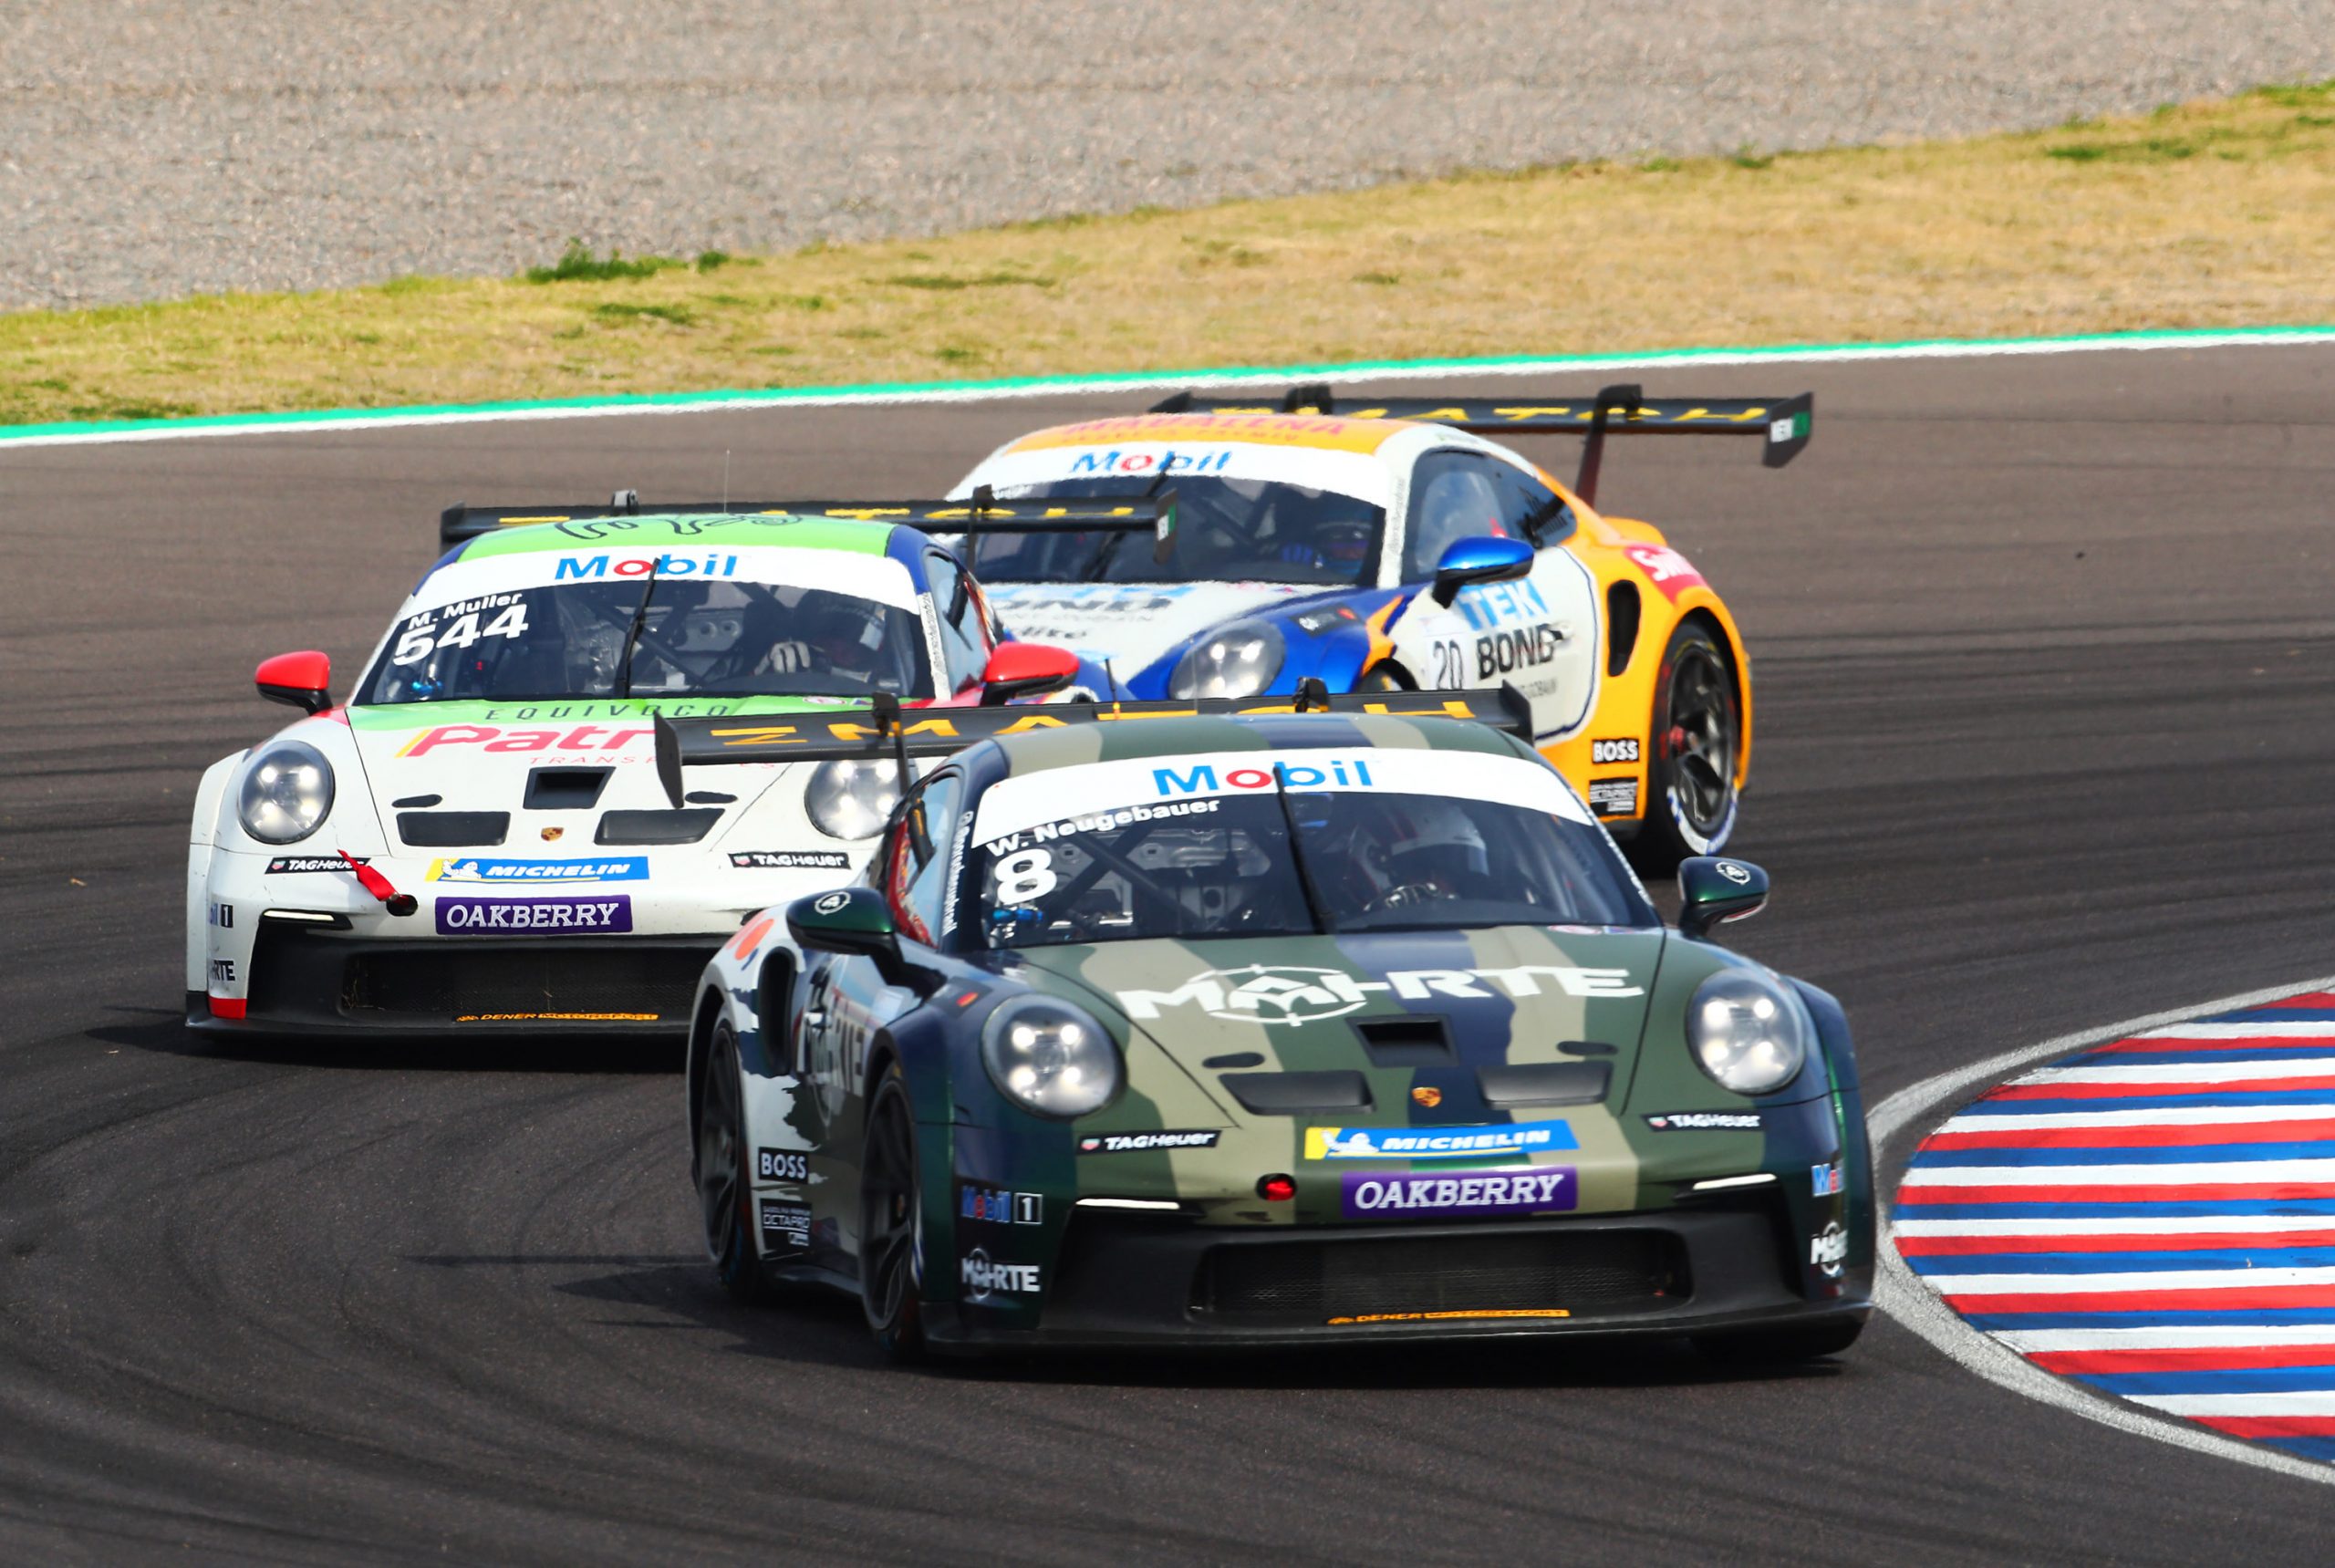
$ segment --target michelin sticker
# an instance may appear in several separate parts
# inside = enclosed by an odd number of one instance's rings
[[[1579,1147],[1568,1122],[1555,1121],[1446,1127],[1313,1127],[1306,1129],[1304,1157],[1310,1160],[1340,1159],[1426,1159],[1476,1158],[1520,1156],[1545,1150],[1571,1150]]]

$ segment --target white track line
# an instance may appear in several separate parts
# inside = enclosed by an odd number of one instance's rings
[[[1040,378],[990,383],[888,386],[676,395],[653,401],[618,399],[380,411],[322,410],[306,415],[259,415],[167,421],[140,428],[23,428],[23,435],[0,428],[0,452],[22,448],[182,440],[234,435],[329,433],[406,427],[869,405],[961,403],[1180,388],[1273,388],[1329,379],[1348,386],[1421,379],[1488,379],[1583,375],[1609,370],[2035,356],[2094,352],[2335,344],[2335,327],[2250,329],[2184,329],[2039,338],[1661,351],[1507,359],[1491,363],[1440,360],[1369,362],[1342,367],[1240,368],[1102,376]]]
[[[1972,1373],[2003,1388],[2117,1430],[2321,1484],[2335,1485],[2335,1466],[2307,1460],[2148,1411],[2065,1381],[2028,1361],[2009,1346],[1970,1326],[1914,1272],[1895,1249],[1893,1225],[1884,1222],[1879,1241],[1876,1301],[1881,1309]],[[1873,1107],[1867,1120],[1876,1157],[1898,1135],[1967,1093],[1994,1085],[2040,1061],[2185,1020],[2254,1006],[2296,993],[2335,987],[2335,976],[2245,993],[2059,1037],[1941,1074],[1890,1095]],[[1887,1207],[1876,1193],[1876,1207],[1886,1215]]]

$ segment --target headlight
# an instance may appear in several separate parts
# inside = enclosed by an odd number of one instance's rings
[[[1177,700],[1243,697],[1263,692],[1279,672],[1286,652],[1282,635],[1275,626],[1259,619],[1232,622],[1201,640],[1177,663],[1168,680],[1168,695]]]
[[[1109,1103],[1117,1094],[1123,1075],[1117,1049],[1103,1027],[1078,1008],[1046,998],[1031,996],[1003,1002],[988,1019],[982,1036],[982,1059],[994,1085],[1010,1099],[1037,1115],[1065,1120],[1091,1113]]]
[[[1697,989],[1686,1012],[1686,1036],[1700,1064],[1718,1084],[1738,1094],[1755,1096],[1780,1089],[1799,1074],[1806,1059],[1807,1048],[1801,1008],[1778,985],[1751,971],[1730,969],[1713,974]]]
[[[870,838],[880,832],[899,799],[897,764],[892,761],[836,760],[819,764],[811,774],[805,789],[804,805],[813,825],[829,836],[851,840]]]
[[[314,747],[295,740],[272,743],[258,755],[244,774],[240,794],[239,813],[242,824],[253,838],[273,845],[289,844],[308,837],[329,812],[335,796],[334,774],[327,759]]]

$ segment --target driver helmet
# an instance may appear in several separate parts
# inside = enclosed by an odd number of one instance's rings
[[[802,617],[792,629],[794,636],[825,656],[834,670],[864,676],[874,670],[886,629],[880,610],[861,601],[836,598]]]
[[[1456,892],[1462,887],[1461,877],[1478,881],[1489,876],[1489,855],[1484,837],[1464,808],[1453,803],[1437,802],[1413,808],[1405,826],[1386,844],[1384,862],[1390,885],[1396,887],[1433,882]]]

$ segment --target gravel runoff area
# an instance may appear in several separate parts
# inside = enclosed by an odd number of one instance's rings
[[[1602,157],[1812,147],[2022,128],[2335,73],[2335,0],[1692,0],[1637,8],[1595,0],[1188,0],[1171,6],[990,0],[596,0],[448,5],[441,0],[17,0],[0,7],[0,309],[124,302],[230,289],[314,288],[418,274],[503,275],[554,258],[570,235],[629,253],[767,250],[829,240],[936,234],[1005,221],[1366,185],[1403,177]]]

